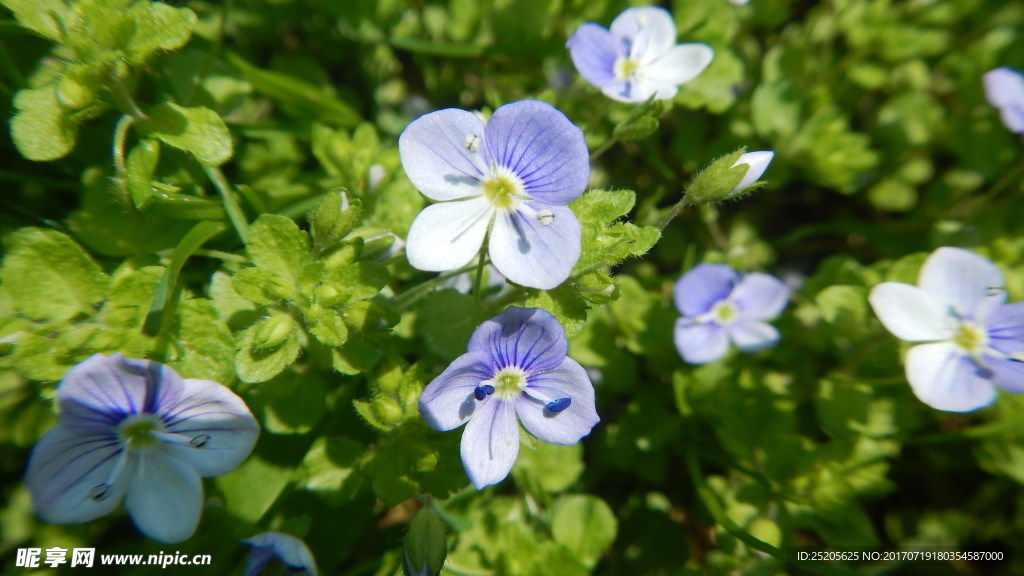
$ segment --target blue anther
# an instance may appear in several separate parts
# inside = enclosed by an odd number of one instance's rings
[[[496,389],[491,385],[487,384],[482,386],[482,388],[486,395],[490,395],[494,393]]]
[[[571,398],[566,397],[560,398],[548,403],[545,408],[549,411],[557,413],[562,411],[569,407],[571,403]]]
[[[487,394],[483,386],[477,386],[474,391],[474,396],[476,400],[481,401],[486,398]]]

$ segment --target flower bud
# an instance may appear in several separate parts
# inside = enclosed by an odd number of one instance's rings
[[[417,512],[410,522],[409,528],[404,541],[404,568],[407,576],[428,576],[435,575],[442,569],[447,553],[447,545],[444,527],[438,514],[428,505]]]
[[[253,348],[257,350],[268,350],[273,349],[281,345],[291,334],[295,327],[294,320],[287,314],[279,313],[268,318],[258,327],[255,335]]]

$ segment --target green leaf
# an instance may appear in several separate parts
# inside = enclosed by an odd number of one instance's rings
[[[549,492],[561,492],[572,486],[579,478],[584,471],[582,443],[566,446],[549,444],[541,442],[534,450],[521,450],[514,466],[513,472],[518,484],[528,486],[533,482],[543,490]]]
[[[265,382],[253,391],[249,404],[256,413],[262,412],[260,420],[267,431],[274,434],[306,434],[316,426],[328,411],[328,398],[326,384],[317,374],[307,373],[305,374],[291,374]]]
[[[332,504],[340,504],[352,500],[366,484],[366,477],[358,471],[359,459],[365,448],[357,442],[348,438],[326,438],[322,436],[316,439],[304,458],[298,471],[298,482],[300,487],[322,497]]]
[[[126,182],[136,208],[143,209],[156,197],[156,189],[150,184],[160,158],[160,144],[158,140],[152,139],[143,139],[129,151],[125,161]]]
[[[229,473],[216,478],[216,486],[225,496],[225,508],[245,522],[256,524],[270,508],[287,485],[292,473],[291,467],[275,465],[255,454],[248,457],[240,467]]]
[[[11,134],[18,151],[26,158],[37,161],[47,161],[59,159],[67,154],[74,148],[77,136],[78,124],[58,100],[56,85],[41,88],[19,90],[15,96],[13,103],[17,112],[11,120]]]
[[[571,208],[580,220],[581,228],[582,257],[573,270],[578,273],[597,267],[612,266],[631,256],[639,256],[646,253],[660,238],[660,230],[653,226],[640,227],[628,222],[616,222],[617,219],[629,213],[635,203],[635,193],[628,190],[609,191],[605,190],[591,190],[570,204]]]
[[[360,220],[362,215],[361,204],[356,200],[351,200],[346,208],[342,210],[342,196],[344,192],[332,193],[325,194],[323,199],[318,206],[310,215],[310,232],[312,237],[315,254],[321,254],[334,248],[352,229]]]
[[[280,215],[262,214],[248,229],[246,250],[250,258],[258,267],[274,272],[291,281],[297,282],[304,266],[309,260],[310,255],[309,236],[290,219]]]
[[[754,128],[760,136],[772,141],[779,142],[793,135],[799,127],[801,113],[800,100],[792,84],[789,80],[782,79],[771,82],[760,83],[754,91],[751,103]]]
[[[470,336],[477,327],[490,316],[474,296],[459,293],[452,288],[435,292],[424,298],[418,308],[416,319],[416,330],[421,336],[428,351],[444,359],[453,359],[465,353]]]
[[[226,323],[219,319],[211,301],[204,299],[188,299],[180,304],[177,311],[177,318],[172,335],[175,344],[167,355],[167,363],[175,368],[182,377],[208,379],[227,385],[235,381],[235,369],[233,356],[235,348],[234,339]]]
[[[615,539],[617,532],[617,520],[611,508],[601,499],[588,495],[571,495],[560,498],[552,508],[551,530],[555,541],[565,546],[574,553],[579,561],[588,567],[593,568]]]
[[[1,4],[11,10],[21,25],[46,38],[52,40],[59,41],[63,35],[62,24],[67,18],[69,11],[67,4],[62,0],[2,0]]]
[[[291,301],[296,298],[297,292],[294,283],[284,279],[281,275],[264,268],[248,267],[238,271],[232,278],[232,288],[237,295],[255,304],[268,305],[281,301]]]
[[[264,382],[274,377],[295,361],[298,356],[300,349],[297,332],[294,328],[282,338],[277,346],[268,348],[268,339],[278,339],[280,335],[275,329],[279,327],[281,321],[275,320],[275,325],[268,325],[269,319],[264,319],[243,332],[239,339],[235,356],[235,365],[238,376],[242,381],[252,383]]]
[[[106,295],[109,283],[109,279],[95,262],[70,238],[56,231],[37,228],[23,228],[10,236],[7,243],[7,254],[0,269],[0,279],[19,313],[36,320],[57,321],[70,319],[80,314],[93,315],[96,306]]]
[[[192,153],[201,164],[211,166],[218,166],[230,159],[233,153],[233,146],[230,132],[222,119],[216,112],[204,107],[183,107],[171,102],[165,102],[152,108],[145,120],[140,121],[137,125],[143,135],[154,137],[173,147]]]
[[[327,346],[335,347],[343,345],[348,339],[349,331],[339,312],[333,309],[317,305],[303,309],[304,320],[307,331],[323,344]]]
[[[377,295],[389,280],[389,274],[386,266],[382,264],[373,262],[359,262],[338,267],[329,271],[317,291],[321,303],[326,306],[338,306],[353,301],[370,299]]]
[[[578,292],[566,283],[552,290],[546,290],[528,289],[525,303],[527,307],[543,308],[555,316],[562,325],[565,330],[567,338],[571,339],[582,330],[586,321],[588,305]]]
[[[197,20],[195,13],[186,7],[176,8],[162,2],[153,2],[142,0],[133,4],[128,11],[135,24],[135,32],[124,48],[128,61],[137,65],[143,63],[153,52],[174,50],[183,46],[189,39]]]
[[[293,105],[321,121],[345,127],[355,127],[362,119],[356,110],[343,101],[313,85],[288,75],[255,67],[236,54],[228,52],[226,56],[227,61],[241,73],[243,77],[251,83],[256,90],[276,100]]]

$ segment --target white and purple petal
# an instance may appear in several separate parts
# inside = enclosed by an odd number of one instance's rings
[[[983,75],[983,81],[986,97],[990,104],[997,108],[1012,107],[1024,107],[1024,74],[1012,68],[1004,66],[991,70]]]
[[[677,309],[685,316],[700,316],[708,313],[717,302],[727,299],[741,278],[730,266],[723,264],[700,264],[687,271],[676,283],[674,289],[674,299]]]
[[[709,66],[714,57],[714,50],[706,44],[700,43],[686,43],[672,47],[652,60],[643,67],[643,79],[652,83],[669,85],[674,87],[692,80]]]
[[[471,336],[468,348],[470,353],[485,354],[493,371],[488,378],[500,369],[513,366],[525,371],[543,371],[557,368],[565,359],[568,348],[568,343],[562,326],[554,316],[542,309],[511,306],[500,314],[482,323]]]
[[[126,359],[119,353],[109,356],[95,354],[69,369],[56,391],[61,413],[61,421],[65,426],[86,431],[97,431],[113,428],[128,415],[147,411],[147,381],[159,372],[160,365],[143,360]]]
[[[605,28],[593,23],[586,23],[579,26],[567,42],[566,46],[569,50],[571,59],[580,75],[592,85],[599,88],[609,85],[615,80],[615,64],[617,59],[625,55],[625,44]]]
[[[1024,302],[1016,302],[1000,306],[990,315],[986,331],[989,341],[989,346],[1005,355],[1024,354]]]
[[[728,324],[724,327],[733,343],[742,351],[748,353],[755,352],[770,348],[776,345],[780,337],[778,330],[773,326],[762,321],[753,319],[740,318]]]
[[[675,42],[677,34],[675,24],[669,12],[663,8],[651,6],[630,8],[625,10],[613,20],[610,30],[613,35],[628,42],[630,57],[643,60],[652,60],[670,49]]]
[[[736,285],[731,295],[731,300],[739,311],[742,317],[761,320],[765,320],[773,318],[782,312],[788,302],[790,290],[782,281],[768,274],[755,272],[744,275]]]
[[[201,513],[203,489],[200,478],[193,467],[176,459],[162,449],[152,449],[135,454],[136,460],[125,496],[125,506],[137,528],[148,537],[166,543],[177,543],[187,539],[196,531]]]
[[[991,380],[991,370],[978,366],[972,358],[961,353],[958,347],[949,341],[915,345],[908,352],[906,358],[906,376],[916,396],[923,402],[936,409],[954,412],[964,412],[976,410],[992,403],[996,397],[996,390]]]
[[[490,236],[488,252],[495,267],[510,281],[528,287],[544,289],[555,288],[568,278],[581,253],[581,227],[573,212],[565,206],[544,206],[537,204],[539,210],[524,204],[516,210],[497,210]]]
[[[576,361],[567,357],[559,367],[529,375],[527,389],[515,401],[516,409],[525,429],[541,440],[552,444],[571,445],[588,435],[600,420],[596,410],[594,389],[586,370]]]
[[[507,476],[517,458],[519,447],[519,427],[514,404],[492,396],[477,412],[465,427],[461,442],[461,457],[469,479],[477,489],[500,482]]]
[[[489,170],[486,147],[484,123],[478,116],[468,111],[456,109],[444,109],[424,115],[410,123],[399,138],[399,152],[403,168],[415,187],[428,198],[440,201],[453,200],[481,195],[480,181]]]
[[[869,301],[879,319],[889,332],[901,339],[912,342],[938,341],[951,339],[955,333],[956,323],[930,293],[916,286],[894,282],[885,282],[875,286],[869,294]]]
[[[959,318],[981,324],[985,324],[989,315],[1006,300],[1006,292],[1002,274],[997,267],[985,258],[966,250],[953,247],[941,247],[933,252],[926,260],[919,275],[918,286],[934,298],[939,305],[952,308],[952,312]]]
[[[302,540],[291,535],[279,532],[264,532],[244,540],[243,543],[253,546],[247,557],[243,576],[257,576],[268,562],[275,558],[281,561],[288,569],[290,574],[317,576],[317,571],[311,551]]]
[[[164,447],[171,455],[193,467],[201,477],[210,477],[224,474],[238,467],[252,451],[259,435],[259,426],[243,400],[226,387],[216,382],[194,379],[186,379],[177,386],[161,386],[157,398],[158,414],[166,427],[166,433],[177,436],[186,442],[169,443]]]
[[[130,465],[114,431],[86,433],[58,425],[46,433],[33,449],[28,464],[25,481],[31,496],[34,509],[41,518],[52,523],[81,523],[103,516],[116,508],[125,493]]]
[[[684,317],[677,319],[674,330],[674,341],[678,351],[685,362],[692,364],[702,364],[718,360],[728,351],[729,343],[728,334],[724,328],[715,322],[695,323],[691,319]]]
[[[505,105],[495,111],[486,125],[486,144],[492,161],[514,173],[522,183],[529,197],[544,204],[565,205],[579,197],[585,189],[589,178],[589,155],[582,131],[562,113],[549,104],[536,100],[524,100]]]
[[[459,357],[425,387],[419,399],[419,412],[430,427],[440,431],[447,431],[462,425],[474,415],[483,402],[476,399],[475,392],[482,382],[492,378],[495,373],[490,354],[480,350],[473,350]]]
[[[406,240],[406,252],[410,265],[420,270],[431,271],[444,271],[457,269],[469,263],[480,250],[494,210],[489,201],[482,197],[439,203],[425,207],[412,223]]]

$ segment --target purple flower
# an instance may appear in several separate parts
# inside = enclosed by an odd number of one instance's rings
[[[242,400],[223,385],[211,381],[180,378],[171,368],[151,361],[96,354],[70,369],[56,391],[60,412],[57,426],[46,433],[32,451],[25,480],[36,512],[45,520],[54,523],[82,523],[110,513],[123,498],[127,510],[139,530],[149,537],[167,543],[184,541],[194,533],[200,517],[203,490],[200,478],[221,475],[234,469],[250,454],[258,435],[258,425]]]
[[[276,558],[288,569],[273,573],[299,575],[317,576],[317,571],[313,557],[309,549],[303,541],[288,534],[277,532],[264,532],[249,538],[243,542],[252,546],[246,560],[244,576],[258,576],[266,565]]]
[[[525,286],[547,289],[562,284],[581,255],[580,226],[573,212],[565,205],[583,193],[589,177],[589,156],[582,132],[554,107],[540,101],[526,100],[499,107],[486,124],[474,113],[456,109],[445,109],[422,116],[410,124],[398,139],[402,164],[412,183],[427,197],[440,202],[427,207],[415,219],[407,236],[406,251],[411,266],[428,271],[454,270],[468,264],[478,252],[489,232],[488,254],[495,267],[511,281]]]
[[[920,272],[917,286],[894,282],[884,282],[874,287],[869,296],[870,303],[884,326],[899,339],[920,344],[910,348],[905,358],[907,378],[915,394],[925,403],[939,410],[965,412],[986,406],[996,398],[996,387],[1012,392],[1024,392],[1024,303],[1004,304],[1006,296],[1002,274],[992,263],[980,256],[960,248],[942,247],[929,256]]]
[[[468,422],[461,441],[461,456],[471,482],[479,489],[502,480],[508,475],[518,454],[519,442],[519,420],[527,431],[541,440],[554,444],[572,445],[588,434],[599,421],[595,406],[595,393],[587,373],[577,362],[566,356],[568,345],[563,328],[551,314],[541,309],[510,307],[496,317],[482,323],[471,336],[466,354],[458,358],[425,388],[419,400],[419,410],[429,426],[437,430],[448,431]]]
[[[776,317],[786,306],[790,291],[788,287],[775,277],[761,273],[740,274],[725,264],[700,264],[690,270],[677,281],[674,292],[675,305],[683,316],[677,320],[674,332],[675,344],[684,361],[693,364],[701,364],[714,361],[722,357],[728,349],[730,340],[743,352],[754,352],[774,346],[780,337],[778,331],[764,321]]]
[[[673,98],[678,90],[678,86],[694,78],[708,66],[715,54],[708,45],[700,43],[675,44],[677,32],[673,19],[667,11],[658,7],[637,7],[625,10],[612,23],[610,30],[593,23],[583,23],[569,39],[566,46],[579,73],[590,83],[601,90],[609,97],[622,102],[643,102],[652,96],[660,100]]]
[[[1024,135],[1024,74],[1010,67],[1000,67],[986,73],[983,77],[986,96],[991,105],[999,110],[1004,124],[1011,132]]]

